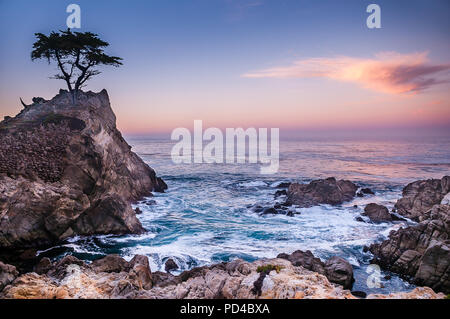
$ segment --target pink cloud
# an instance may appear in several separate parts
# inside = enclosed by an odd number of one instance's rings
[[[347,57],[321,58],[314,58],[295,61],[292,65],[284,67],[277,67],[244,74],[243,77],[252,78],[306,78],[323,77],[339,81],[354,82],[365,88],[371,89],[376,91],[395,94],[421,91],[437,84],[449,82],[449,76],[448,72],[443,72],[450,70],[450,64],[431,64],[427,57],[428,53],[401,54],[393,52],[384,52],[376,55],[375,58],[367,59]]]

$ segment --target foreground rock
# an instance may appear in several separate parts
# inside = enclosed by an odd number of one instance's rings
[[[417,225],[401,229],[391,232],[388,239],[381,243],[371,245],[369,249],[375,256],[374,262],[385,268],[412,279],[415,284],[420,285],[428,286],[437,291],[441,291],[445,293],[450,293],[450,205],[435,205],[426,215],[430,218],[423,221]]]
[[[163,191],[167,186],[131,149],[117,129],[115,116],[110,106],[108,95],[105,89],[99,93],[80,92],[77,104],[73,106],[70,93],[62,90],[52,100],[34,99],[34,103],[23,110],[14,118],[10,118],[0,123],[0,248],[14,248],[33,247],[52,244],[75,235],[143,233],[144,230],[129,203],[147,195],[151,195],[150,191]]]
[[[409,184],[403,189],[402,198],[398,200],[395,206],[396,209],[399,214],[418,222],[429,219],[429,212],[434,205],[441,204],[445,197],[450,191],[450,176],[446,176],[441,179],[420,180]]]
[[[2,291],[4,287],[5,287],[14,281],[15,279],[19,274],[16,268],[17,267],[0,262],[0,291]]]
[[[287,259],[295,266],[301,266],[306,269],[319,273],[327,277],[330,282],[342,285],[346,289],[351,289],[354,281],[352,265],[342,258],[335,256],[329,259],[324,264],[320,259],[315,257],[309,250],[305,252],[298,250],[290,254],[279,254],[277,258]]]
[[[58,262],[53,263],[51,268],[45,274],[29,273],[22,275],[0,293],[0,298],[43,298],[47,299],[62,298],[154,298],[198,299],[213,298],[236,299],[273,298],[320,299],[356,299],[351,293],[340,286],[332,284],[325,276],[298,266],[294,266],[290,261],[283,259],[263,259],[251,263],[240,260],[192,269],[177,276],[159,272],[151,273],[146,256],[137,255],[129,263],[115,254],[97,261],[94,265],[89,265],[69,255]],[[401,298],[444,298],[444,294],[436,294],[430,289],[419,288],[410,293],[402,293]],[[388,296],[378,295],[367,298],[396,298],[400,295],[393,294]]]
[[[393,214],[389,213],[388,209],[385,206],[376,204],[374,203],[370,203],[365,207],[364,211],[363,216],[368,216],[371,221],[375,223],[390,222],[394,221],[403,220]]]
[[[337,180],[333,177],[325,179],[315,180],[308,184],[304,184],[292,183],[289,187],[287,194],[287,199],[286,203],[289,205],[296,205],[300,207],[310,207],[321,204],[338,205],[351,200],[355,197],[358,186],[347,180]]]

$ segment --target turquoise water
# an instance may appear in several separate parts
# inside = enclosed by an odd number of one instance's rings
[[[357,222],[355,218],[362,212],[366,203],[375,202],[391,208],[400,195],[402,187],[414,180],[428,178],[439,178],[450,173],[450,138],[415,141],[378,141],[332,140],[280,141],[280,171],[274,175],[259,175],[259,164],[234,165],[218,164],[172,164],[170,153],[173,143],[167,140],[157,140],[144,137],[128,137],[127,140],[133,148],[169,185],[169,190],[163,194],[154,193],[155,204],[149,205],[142,201],[136,205],[144,212],[138,216],[148,233],[137,236],[105,236],[74,239],[69,243],[45,252],[59,255],[70,253],[87,260],[93,259],[109,253],[119,253],[127,259],[138,253],[149,256],[152,270],[163,270],[166,258],[173,258],[181,267],[180,271],[197,266],[240,258],[250,261],[264,257],[272,258],[281,252],[290,253],[298,249],[311,250],[317,257],[327,258],[333,255],[344,257],[354,266],[356,281],[353,290],[385,293],[412,289],[414,286],[393,275],[389,281],[382,278],[383,288],[368,288],[366,268],[372,256],[362,251],[364,246],[386,237],[392,229],[400,227],[403,223],[374,224]],[[376,193],[336,207],[323,205],[306,209],[297,209],[301,214],[291,217],[281,215],[269,216],[260,216],[249,209],[249,205],[273,206],[276,187],[280,182],[308,182],[312,179],[330,177],[349,179],[364,187],[370,187]]]

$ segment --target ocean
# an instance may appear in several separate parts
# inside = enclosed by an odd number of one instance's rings
[[[144,211],[138,217],[148,232],[144,235],[77,237],[60,246],[49,249],[40,253],[57,258],[68,253],[85,260],[92,260],[111,253],[118,253],[128,260],[136,254],[142,254],[149,257],[151,269],[164,271],[164,262],[172,257],[180,267],[179,272],[199,266],[240,258],[250,261],[265,257],[274,258],[280,253],[291,253],[296,250],[311,250],[315,256],[325,259],[335,255],[345,258],[353,265],[355,276],[354,290],[370,293],[389,293],[414,289],[413,285],[395,275],[385,271],[381,271],[381,287],[370,288],[367,284],[369,274],[367,268],[372,257],[370,253],[363,253],[363,247],[386,238],[391,230],[404,226],[406,222],[376,224],[359,222],[355,220],[362,212],[366,204],[374,202],[392,208],[407,183],[420,179],[437,178],[450,174],[450,137],[382,140],[370,139],[312,139],[280,141],[280,167],[278,173],[271,175],[260,175],[260,164],[174,164],[171,159],[170,152],[174,143],[168,139],[156,139],[144,136],[128,136],[127,140],[133,150],[165,180],[169,187],[166,193],[154,193],[154,197],[146,199],[134,205]],[[280,182],[308,182],[312,180],[332,176],[341,179],[348,179],[363,187],[370,187],[375,193],[335,207],[324,205],[308,208],[296,209],[300,214],[293,217],[278,215],[259,216],[250,209],[251,205],[271,206],[275,203],[274,195]]]

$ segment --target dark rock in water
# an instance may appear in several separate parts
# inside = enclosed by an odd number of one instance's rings
[[[292,184],[289,182],[284,182],[280,183],[280,184],[275,187],[277,188],[290,188],[288,187]]]
[[[365,292],[361,291],[351,291],[351,294],[355,296],[356,297],[363,299],[364,299],[368,296],[367,295]]]
[[[152,205],[156,205],[158,203],[154,200],[147,200],[143,203],[150,206]]]
[[[135,208],[135,213],[137,214],[141,214],[142,212],[142,210],[138,207]]]
[[[12,283],[19,274],[19,273],[16,268],[16,267],[13,266],[8,264],[4,264],[4,263],[0,261],[0,293],[3,289],[3,288]]]
[[[441,179],[420,180],[409,184],[403,189],[402,198],[398,200],[395,206],[397,213],[415,221],[420,222],[429,218],[429,212],[434,205],[440,204],[443,199],[450,191],[450,176],[446,176]]]
[[[165,263],[165,270],[166,272],[170,272],[172,270],[177,270],[179,267],[178,266],[172,258],[169,258]]]
[[[107,255],[106,257],[99,259],[96,260],[92,262],[91,267],[96,270],[94,271],[101,272],[119,272],[126,271],[130,266],[128,262],[124,259],[118,255],[114,254],[110,254],[112,255]]]
[[[277,197],[278,199],[278,197],[287,195],[287,191],[285,190],[280,190],[276,191],[274,195],[276,199]]]
[[[277,258],[286,259],[290,261],[295,266],[301,266],[306,269],[325,275],[331,282],[341,285],[346,289],[350,289],[354,281],[352,265],[342,258],[334,256],[329,259],[324,263],[320,259],[315,257],[309,250],[305,252],[300,250],[298,250],[289,255],[284,253],[278,255]]]
[[[156,184],[154,188],[154,191],[164,193],[164,191],[168,189],[168,187],[166,183],[159,177],[157,177],[156,180]]]
[[[288,207],[282,204],[277,203],[272,207],[263,207],[259,205],[251,206],[247,207],[249,208],[254,212],[259,214],[260,216],[269,215],[278,215],[278,214],[282,215],[286,215],[291,217],[295,215],[301,213],[298,213],[288,209]]]
[[[358,193],[357,191],[357,196],[360,197],[364,197],[366,195],[374,195],[375,193],[369,188],[362,188]]]
[[[50,270],[52,266],[52,262],[51,261],[48,257],[43,257],[39,262],[34,268],[34,272],[35,272],[38,274],[45,274]]]
[[[367,194],[374,195],[375,193],[369,188],[362,188],[361,191],[363,194]]]
[[[326,179],[316,180],[308,184],[299,184],[295,183],[291,184],[287,192],[288,196],[286,203],[290,205],[297,205],[301,207],[310,207],[321,204],[339,205],[354,198],[358,187],[350,181],[342,180],[337,181],[335,178],[331,177]]]
[[[365,222],[363,218],[359,216],[355,218],[356,221],[361,222]]]
[[[371,221],[376,223],[385,222],[389,222],[394,220],[393,215],[390,214],[388,210],[385,206],[376,204],[374,203],[370,203],[365,207],[364,212],[362,215],[367,216],[369,217]]]
[[[358,205],[353,205],[353,208],[358,208]]]
[[[420,214],[420,216],[427,216],[430,218],[416,225],[391,232],[388,239],[381,243],[370,245],[370,251],[375,255],[374,262],[382,267],[412,279],[413,283],[430,287],[436,291],[441,291],[447,294],[450,293],[450,248],[449,244],[450,234],[450,205],[436,205],[426,214]]]
[[[363,252],[366,253],[369,251],[369,247],[367,246],[363,246]]]
[[[393,277],[391,275],[387,275],[385,276],[384,277],[385,280],[389,280]]]
[[[62,90],[50,101],[39,99],[16,116],[0,123],[0,211],[6,212],[0,222],[0,247],[13,249],[45,246],[52,245],[72,236],[81,235],[141,233],[145,231],[131,207],[130,202],[138,200],[145,196],[151,196],[151,191],[164,191],[168,187],[160,177],[133,152],[116,127],[116,119],[110,105],[108,93],[104,90],[99,93],[87,92],[79,92],[78,101],[74,106],[70,92]]]

